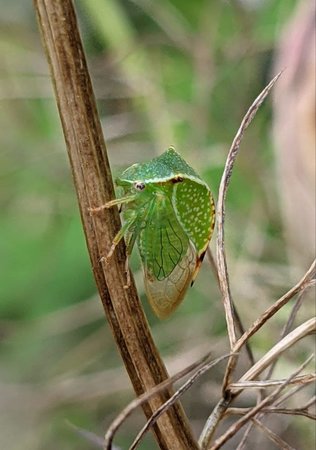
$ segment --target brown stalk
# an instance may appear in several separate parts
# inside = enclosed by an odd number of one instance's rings
[[[155,346],[132,279],[129,289],[123,289],[126,279],[124,267],[126,257],[124,243],[119,245],[108,266],[102,266],[99,259],[109,252],[113,238],[120,227],[119,215],[117,209],[106,210],[91,216],[88,208],[99,206],[114,198],[112,178],[93,91],[82,45],[72,0],[33,0],[46,53],[49,63],[73,177],[78,199],[83,226],[94,275],[106,315],[135,391],[138,396],[169,377]],[[161,449],[197,449],[197,445],[193,437],[186,417],[180,404],[176,403],[155,423],[154,430],[157,441]],[[148,400],[143,406],[146,416],[150,417],[156,409],[168,400],[170,393],[165,391]]]

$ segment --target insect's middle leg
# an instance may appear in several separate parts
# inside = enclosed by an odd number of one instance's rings
[[[110,249],[107,255],[102,257],[101,257],[100,261],[105,262],[103,263],[108,264],[109,260],[112,256],[117,246],[128,230],[131,225],[131,223],[130,222],[126,222],[121,228],[114,238],[111,245]]]
[[[136,227],[131,231],[130,229],[127,233],[126,240],[126,247],[127,251],[125,263],[126,283],[124,287],[126,289],[130,288],[131,282],[131,278],[129,266],[129,255],[131,255],[132,251],[138,235],[138,228]],[[132,223],[135,224],[136,220]]]

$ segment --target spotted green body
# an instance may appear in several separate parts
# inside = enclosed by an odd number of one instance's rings
[[[188,287],[194,280],[202,261],[213,231],[215,218],[213,197],[208,186],[172,147],[160,156],[146,163],[133,165],[124,171],[115,182],[124,190],[124,197],[108,203],[108,207],[117,204],[123,204],[124,225],[114,240],[114,248],[121,238],[125,236],[128,253],[130,254],[136,241],[137,242],[143,266],[146,292],[150,303],[157,316],[161,318],[167,317],[177,306],[183,298]]]

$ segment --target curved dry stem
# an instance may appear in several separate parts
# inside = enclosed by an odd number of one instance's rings
[[[291,381],[294,378],[301,372],[312,359],[314,355],[311,355],[285,382],[276,389],[268,396],[261,401],[240,419],[227,429],[229,430],[224,433],[215,441],[213,445],[206,444],[208,446],[202,447],[206,450],[217,450],[236,434],[236,433],[254,417],[266,407],[272,405],[282,391]]]
[[[230,343],[230,348],[233,349],[236,339],[233,302],[230,290],[229,279],[225,252],[224,233],[225,209],[225,201],[228,188],[233,168],[245,130],[248,128],[259,108],[282,73],[277,74],[263,90],[251,105],[243,119],[230,148],[221,180],[219,190],[216,213],[217,229],[217,245],[216,250],[218,271],[220,287],[222,294],[222,300],[224,305],[229,339]]]
[[[280,76],[283,72],[279,72],[262,91],[251,105],[244,117],[233,141],[228,154],[224,170],[220,184],[218,198],[216,213],[217,227],[217,243],[216,247],[218,274],[225,314],[231,351],[234,347],[237,339],[236,335],[235,324],[236,320],[235,315],[235,309],[230,289],[225,250],[224,232],[225,210],[225,201],[228,188],[233,168],[245,130],[247,129],[261,105]],[[229,382],[231,374],[236,366],[237,362],[237,356],[232,356],[229,361],[226,370],[223,382],[223,396]]]
[[[289,348],[293,346],[296,342],[309,334],[316,332],[316,317],[315,317],[308,320],[299,326],[281,340],[268,351],[262,358],[241,377],[239,381],[241,382],[250,380],[254,378],[258,375],[284,352]]]
[[[152,397],[158,393],[168,388],[175,382],[179,380],[187,375],[194,370],[200,367],[200,366],[204,366],[208,359],[210,358],[211,354],[209,353],[198,361],[192,364],[163,382],[148,391],[128,404],[121,412],[112,422],[109,427],[105,435],[103,446],[104,450],[112,450],[112,443],[116,433],[121,426],[128,417],[140,406],[146,402]]]
[[[283,296],[256,321],[248,331],[249,335],[248,340],[245,341],[247,345],[251,333],[256,332],[259,328],[255,329],[258,325],[262,326],[264,322],[260,323],[260,319],[267,320],[298,293],[299,294],[296,302],[293,307],[287,322],[281,333],[280,340],[287,334],[294,321],[303,299],[303,295],[306,289],[315,285],[315,279],[313,278],[315,275],[315,260],[309,269],[298,283]],[[238,446],[238,450],[242,450],[251,431],[254,424],[250,422]],[[276,357],[273,361],[267,374],[267,378],[269,378],[273,372],[277,359]],[[302,385],[297,387],[300,389],[305,386]],[[246,336],[245,332],[244,336]]]
[[[276,434],[258,420],[254,418],[253,417],[252,421],[270,440],[282,450],[296,450],[288,444]]]
[[[315,285],[316,280],[312,278],[312,280],[305,284],[300,293],[299,293],[290,313],[289,317],[280,334],[280,338],[278,339],[281,339],[287,335],[292,327],[299,310],[303,304],[304,296],[306,292],[310,287],[314,287]],[[275,360],[271,365],[267,373],[266,378],[271,378],[273,372],[277,362],[277,360]]]
[[[243,336],[241,336],[234,347],[234,351],[239,351],[241,348],[249,339],[254,334],[275,314],[287,303],[298,293],[303,289],[310,283],[312,278],[315,277],[316,261],[315,259],[310,267],[299,282],[278,300],[260,316],[246,332]]]
[[[220,289],[220,282],[216,262],[210,247],[208,245],[207,251],[207,255],[212,271]],[[233,309],[234,317],[236,322],[236,326],[241,336],[242,335],[246,332],[245,331],[244,326],[243,326],[241,318],[236,307],[237,306],[233,304]],[[250,345],[246,342],[246,352],[248,356],[250,364],[254,364],[255,362],[254,356],[251,349]]]
[[[241,141],[245,131],[250,124],[261,105],[280,76],[283,72],[279,72],[263,90],[254,101],[246,113],[234,138],[228,154],[220,184],[216,212],[217,234],[216,252],[217,260],[217,270],[219,283],[225,314],[229,340],[231,349],[235,347],[237,338],[236,337],[235,320],[236,322],[235,309],[230,289],[229,279],[225,251],[224,226],[225,218],[225,200],[233,168],[240,146]],[[231,374],[237,363],[237,357],[234,353],[229,361],[226,369],[222,387],[223,397],[218,403],[205,425],[199,440],[202,449],[206,448],[212,437],[220,420],[228,406],[230,402],[230,395],[226,390],[229,383]]]
[[[206,372],[223,360],[232,355],[228,354],[220,357],[215,360],[205,364],[199,369],[196,372],[184,385],[180,387],[170,399],[163,405],[155,411],[155,412],[140,431],[132,444],[128,450],[135,450],[140,441],[148,430],[152,427],[161,415],[171,407],[174,402],[184,394],[195,382],[201,376]]]

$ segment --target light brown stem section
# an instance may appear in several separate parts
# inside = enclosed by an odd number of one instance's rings
[[[141,394],[166,379],[168,375],[154,343],[136,291],[133,278],[128,289],[124,289],[125,279],[125,249],[123,241],[119,244],[111,259],[111,264],[102,266],[100,259],[109,253],[113,239],[120,227],[119,215],[116,208],[101,211],[96,214],[91,214],[89,209],[102,205],[114,198],[112,179],[94,96],[76,20],[72,0],[33,0],[43,41],[49,63],[62,125],[78,199],[83,226],[94,275],[106,315],[137,395]],[[155,436],[161,449],[170,450],[198,449],[197,445],[193,437],[181,405],[177,403],[162,416],[154,427]],[[169,392],[160,392],[142,406],[148,419],[157,408],[171,396]]]

